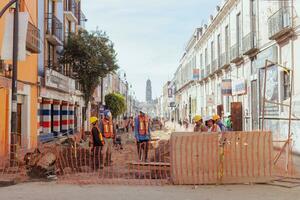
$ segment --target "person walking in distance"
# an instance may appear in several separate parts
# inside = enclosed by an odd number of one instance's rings
[[[112,163],[112,150],[115,137],[116,133],[113,123],[111,111],[107,110],[104,113],[104,118],[100,121],[100,125],[99,123],[100,130],[103,134],[105,143],[104,147],[105,157],[105,166],[110,166]]]
[[[149,118],[144,111],[141,110],[139,114],[135,119],[135,130],[134,128],[135,137],[137,145],[137,150],[139,158],[140,161],[144,161],[147,162],[148,154],[149,142],[151,138],[150,127],[150,120]]]
[[[98,118],[96,117],[91,117],[90,120],[91,126],[92,124],[91,133],[91,143],[93,148],[94,161],[94,165],[97,170],[100,166],[101,170],[103,167],[103,156],[102,152],[103,148],[105,142],[104,141],[103,136],[98,126]]]

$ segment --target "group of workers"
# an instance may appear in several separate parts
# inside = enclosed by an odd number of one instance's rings
[[[206,117],[204,120],[201,115],[198,115],[194,116],[193,121],[195,124],[194,128],[194,132],[221,132],[230,131],[232,130],[232,126],[231,115],[229,114],[225,117],[224,124],[223,122],[218,114],[214,114],[216,115]]]
[[[117,135],[116,127],[113,121],[111,112],[108,110],[106,110],[100,120],[96,117],[90,117],[91,129],[91,142],[95,159],[95,166],[100,169],[106,166],[112,166],[112,149],[114,145],[119,140],[122,146],[120,139]],[[135,118],[130,118],[129,123],[129,128],[134,129],[134,134],[137,146],[137,150],[140,161],[147,161],[148,157],[149,142],[151,138],[150,129],[150,119],[142,109]],[[103,153],[105,153],[105,159],[103,163]],[[100,164],[100,166],[97,165]]]

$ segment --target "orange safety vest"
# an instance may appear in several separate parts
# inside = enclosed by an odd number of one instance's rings
[[[217,124],[213,124],[211,131],[212,132],[217,132],[218,128],[218,125]]]
[[[140,114],[139,119],[139,133],[140,135],[144,135],[148,134],[149,124],[149,120],[147,116],[141,116]]]
[[[104,134],[103,132],[105,138],[113,138],[114,135],[113,130],[113,124],[111,120],[103,119],[102,122],[103,126],[103,130]]]

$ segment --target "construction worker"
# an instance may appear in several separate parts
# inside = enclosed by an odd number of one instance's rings
[[[195,115],[193,119],[194,123],[195,123],[194,132],[207,132],[207,128],[206,127],[203,123],[203,120],[201,115]]]
[[[147,162],[148,154],[149,142],[151,138],[150,129],[150,120],[148,116],[146,115],[145,111],[141,110],[140,110],[139,114],[135,119],[135,130],[134,128],[135,137],[137,145],[137,150],[139,158],[140,161],[144,161]]]
[[[226,127],[221,120],[219,115],[217,114],[216,113],[213,117],[213,119],[216,125],[217,124],[223,133],[224,132],[227,130]]]
[[[91,141],[93,149],[94,160],[95,164],[93,165],[97,168],[96,169],[100,167],[101,168],[103,168],[103,157],[102,150],[105,142],[104,141],[103,136],[98,126],[98,118],[96,117],[91,117],[90,120],[91,126],[92,124],[91,133]]]
[[[104,116],[103,118],[100,122],[99,126],[100,130],[103,134],[105,143],[104,147],[105,157],[105,166],[110,166],[112,162],[111,158],[112,156],[112,150],[116,133],[113,123],[111,111],[107,110],[104,112]]]
[[[205,119],[206,126],[208,130],[207,132],[221,132],[221,130],[219,126],[215,123],[212,116],[208,116],[210,117],[207,117],[206,121]]]
[[[231,114],[229,113],[227,113],[225,117],[226,117],[224,121],[226,128],[228,131],[232,131],[232,127]]]

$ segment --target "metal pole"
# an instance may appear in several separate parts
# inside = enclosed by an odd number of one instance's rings
[[[12,163],[13,165],[16,160],[16,153],[18,141],[17,134],[17,126],[18,122],[17,109],[17,75],[18,55],[18,47],[19,17],[19,0],[16,0],[15,5],[14,13],[13,36],[13,58],[12,63],[13,67],[12,82],[12,86],[11,107],[11,146],[10,153],[11,165]]]
[[[290,87],[290,100],[289,115],[288,134],[288,143],[287,152],[286,169],[287,173],[289,173],[289,169],[290,167],[289,162],[291,158],[292,150],[291,139],[292,135],[291,130],[291,126],[292,108],[292,99],[294,87],[293,85],[294,83],[294,45],[293,38],[292,36],[290,40],[291,44],[291,52],[292,58],[291,60],[292,64],[290,72],[291,81],[290,82],[291,86]],[[292,0],[291,3],[291,23],[293,29],[294,27],[294,1]]]
[[[264,76],[264,84],[263,97],[263,101],[262,116],[262,131],[264,131],[264,127],[265,123],[264,124],[265,118],[265,103],[266,87],[266,82],[267,74],[268,64],[268,60],[265,61]]]

